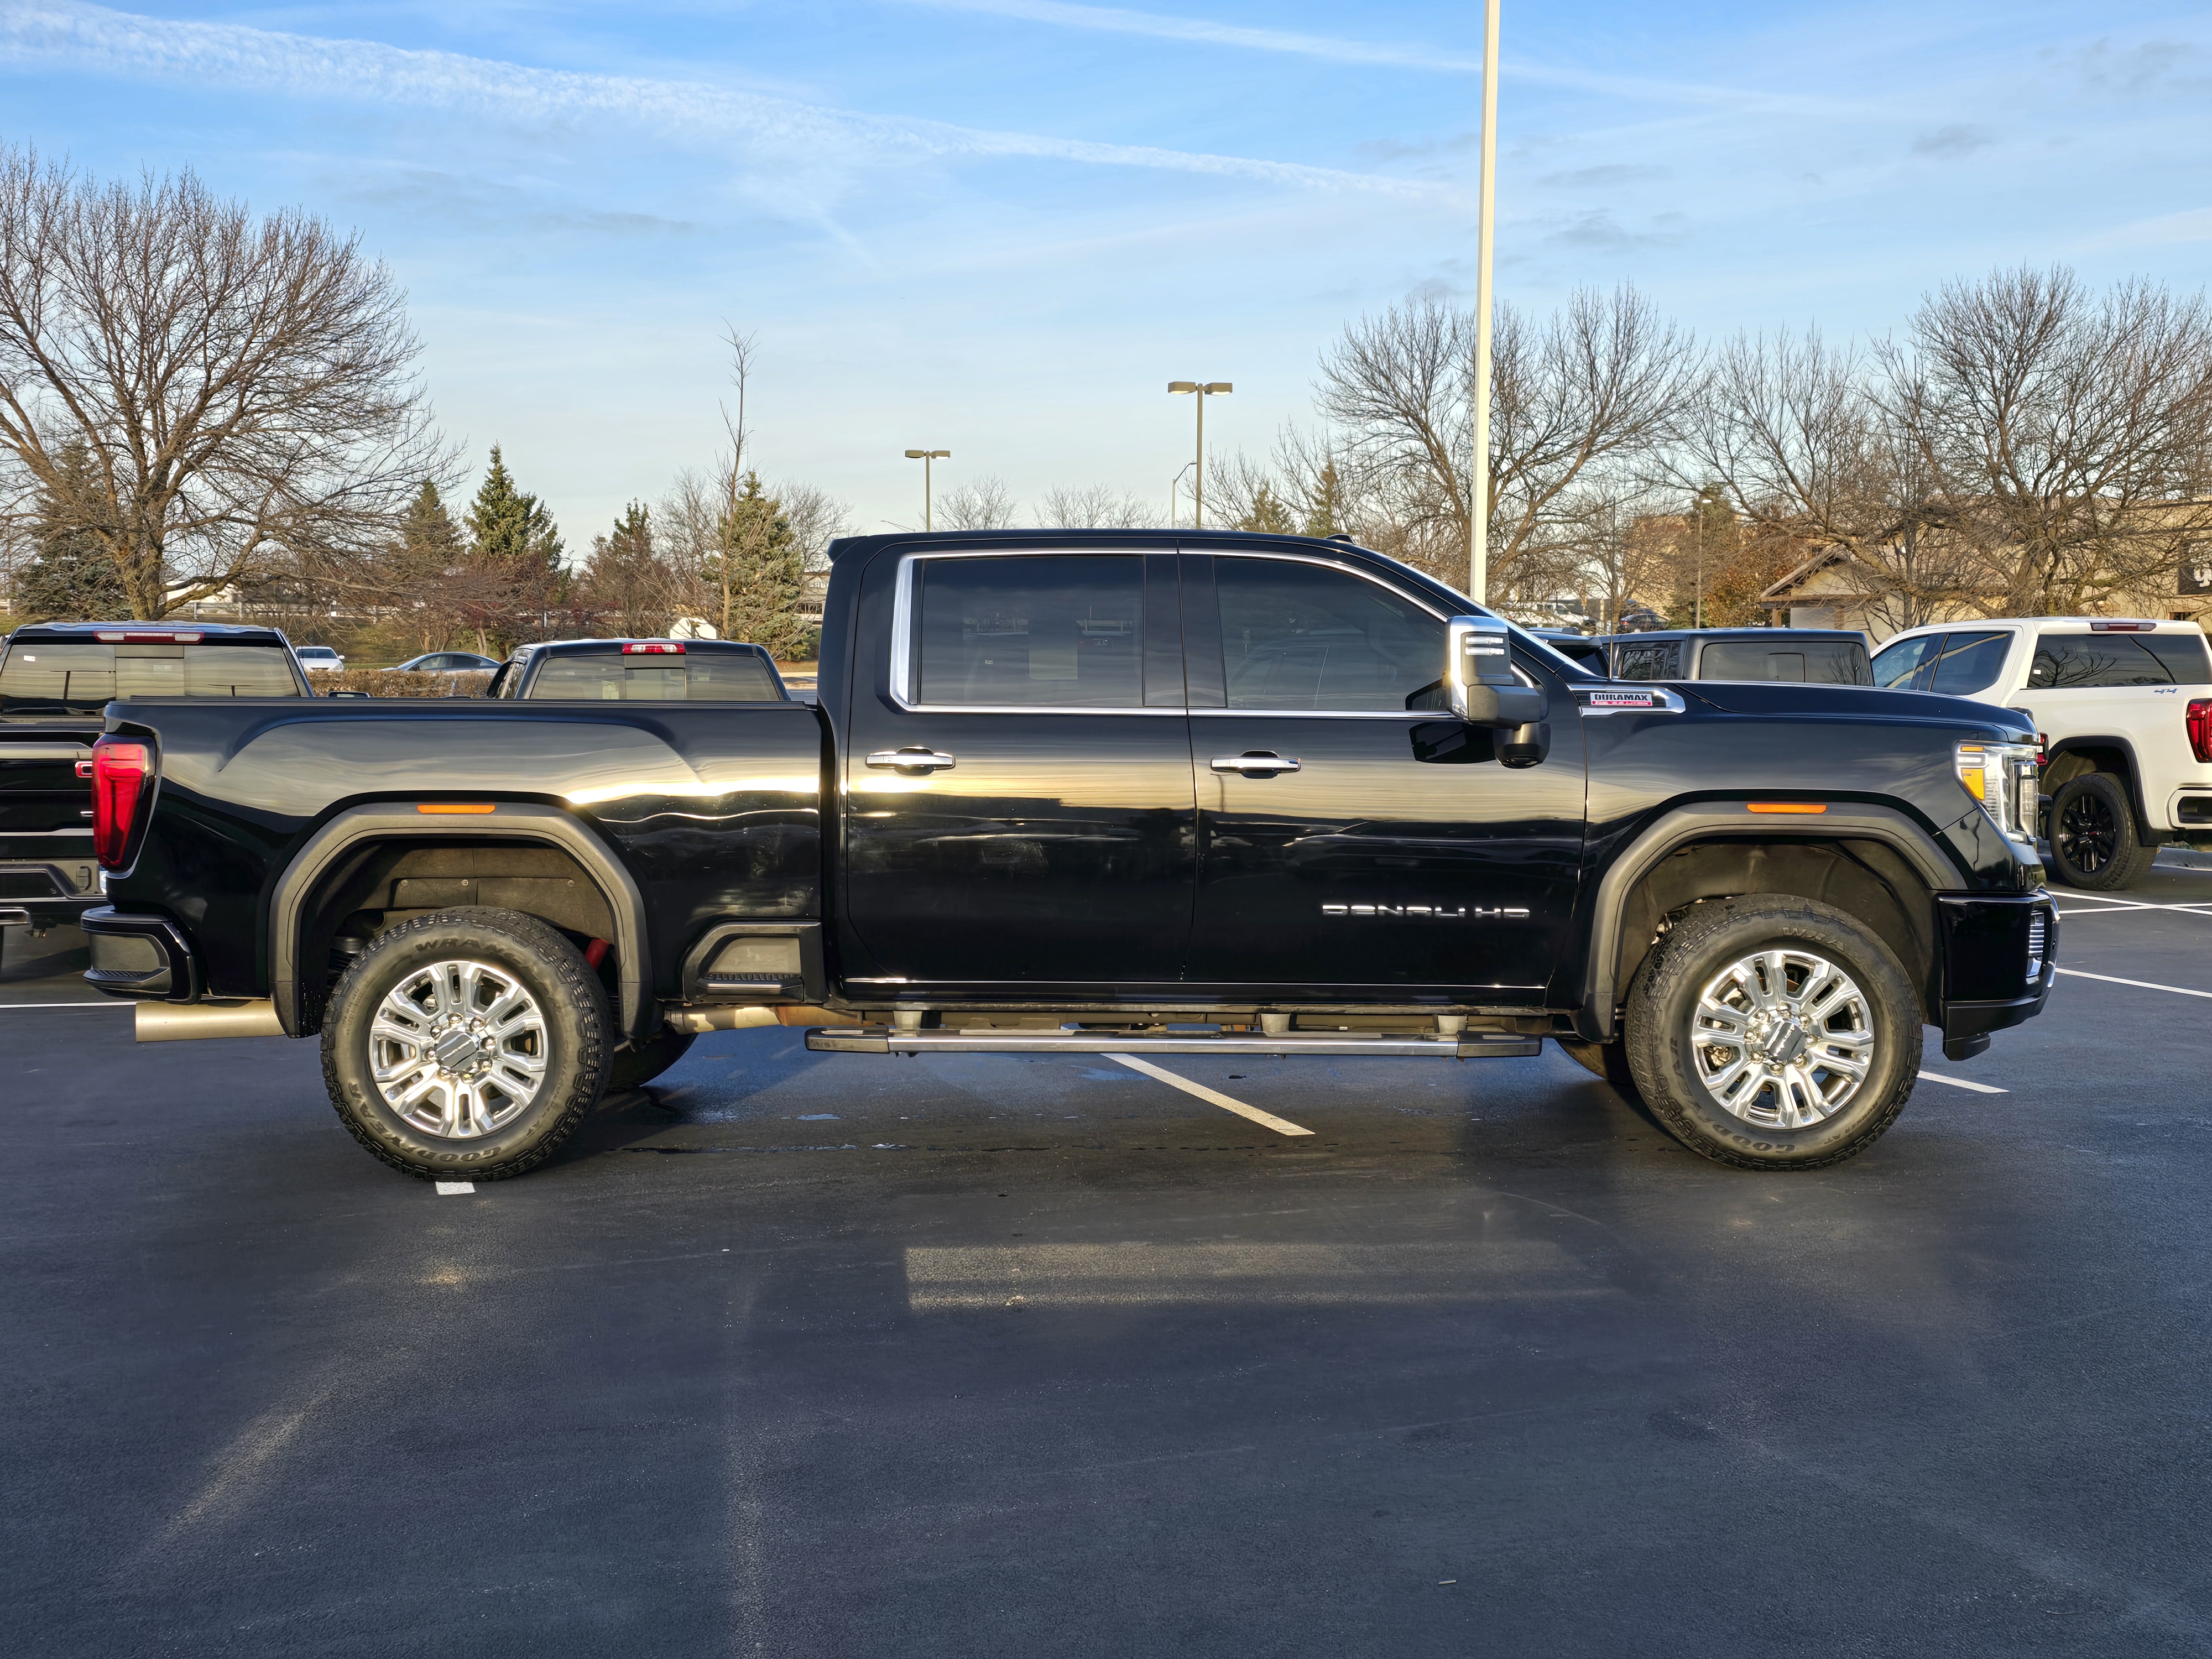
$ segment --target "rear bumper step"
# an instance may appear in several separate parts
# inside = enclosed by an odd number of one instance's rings
[[[1443,1059],[1528,1057],[1540,1054],[1543,1038],[1509,1034],[1468,1034],[1454,1038],[1363,1035],[1340,1032],[1243,1036],[1212,1036],[1193,1033],[1149,1034],[1127,1030],[933,1030],[902,1032],[877,1026],[809,1029],[805,1043],[812,1051],[874,1054],[964,1053],[1127,1053],[1152,1054],[1315,1055]]]

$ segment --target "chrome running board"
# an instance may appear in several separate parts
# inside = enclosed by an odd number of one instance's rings
[[[1139,1030],[953,1029],[904,1030],[879,1026],[814,1028],[805,1033],[805,1047],[812,1051],[873,1054],[965,1053],[1111,1053],[1274,1056],[1308,1054],[1352,1057],[1401,1057],[1467,1059],[1534,1056],[1541,1052],[1542,1037],[1476,1032],[1448,1038],[1344,1032],[1216,1036],[1182,1031],[1152,1034]]]

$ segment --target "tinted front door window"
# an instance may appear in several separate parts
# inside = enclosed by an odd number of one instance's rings
[[[1328,568],[1283,562],[1228,559],[1217,566],[1222,656],[1228,708],[1286,710],[1404,711],[1438,687],[1443,647],[1443,623],[1403,597]]]
[[[864,580],[862,606],[878,605],[906,648],[867,666],[869,691],[855,696],[843,764],[848,793],[846,915],[863,964],[848,969],[856,980],[989,986],[1175,981],[1182,969],[1194,878],[1194,788],[1183,690],[1174,556],[1042,552],[909,559],[902,598],[896,554],[882,555]],[[901,750],[952,763],[901,772],[894,763]]]
[[[2009,634],[2000,631],[1954,632],[1944,637],[1941,653],[1936,656],[1923,681],[1926,690],[1942,695],[1969,696],[1982,691],[1995,683],[2002,667],[2011,642]]]
[[[1462,726],[1441,705],[1444,621],[1404,592],[1340,568],[1279,558],[1187,556],[1184,583],[1200,817],[1200,872],[1188,977],[1218,986],[1481,987],[1502,1001],[1539,1001],[1563,943],[1576,885],[1584,812],[1582,730],[1559,686],[1531,654],[1523,668],[1553,696],[1552,755],[1539,766],[1511,771],[1497,763],[1492,733]]]

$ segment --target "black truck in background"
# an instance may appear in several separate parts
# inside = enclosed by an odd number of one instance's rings
[[[313,695],[283,634],[272,629],[238,624],[88,622],[25,624],[0,641],[0,927],[26,927],[37,933],[76,920],[100,899],[89,780],[92,745],[103,729],[105,707],[118,697],[304,696]]]
[[[318,1034],[338,1115],[377,1157],[418,1176],[509,1176],[550,1156],[602,1092],[657,1075],[702,1031],[776,1022],[807,1026],[810,1048],[850,1053],[1205,1053],[1474,1058],[1534,1054],[1547,1038],[1641,1098],[1690,1147],[1739,1167],[1819,1168],[1879,1137],[1911,1093],[1929,1024],[1955,1061],[2040,1010],[2053,981],[2057,918],[2033,844],[2034,735],[2008,710],[1938,696],[1790,683],[1629,684],[1596,677],[1418,571],[1342,542],[1220,532],[995,532],[850,538],[832,549],[817,704],[670,696],[671,651],[616,652],[576,700],[118,701],[93,767],[110,906],[88,915],[94,986],[138,1000],[139,1037]]]

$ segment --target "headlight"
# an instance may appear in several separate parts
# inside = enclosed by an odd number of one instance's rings
[[[1990,744],[1967,743],[1958,745],[1954,760],[1959,780],[2004,833],[2016,841],[2033,842],[2039,799],[2038,749],[2033,744]]]

